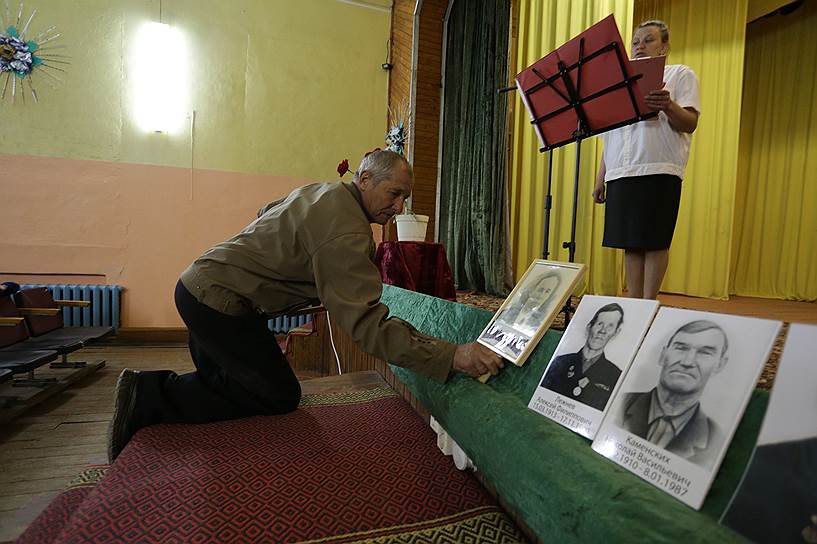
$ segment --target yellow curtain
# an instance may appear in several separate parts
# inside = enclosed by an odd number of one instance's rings
[[[810,300],[817,300],[817,108],[814,101],[817,88],[817,2],[809,1],[790,15],[760,19],[748,26],[746,40],[746,68],[741,126],[736,208],[733,274],[733,293],[741,295]]]
[[[544,197],[546,193],[548,156],[538,151],[538,141],[529,123],[529,116],[517,96],[511,103],[511,121],[512,125],[510,183],[510,231],[514,270],[518,280],[532,261],[542,256],[544,215]],[[518,73],[592,24],[613,12],[627,44],[632,24],[632,0],[523,0],[519,3],[518,38],[516,43],[514,73]],[[595,137],[582,142],[578,209],[576,261],[587,263],[590,268],[586,282],[590,292],[616,293],[621,280],[622,257],[618,252],[601,247],[603,224],[603,208],[593,204],[591,194],[601,150]],[[549,240],[550,259],[567,261],[569,251],[562,248],[562,241],[569,241],[575,164],[575,144],[554,150],[552,186],[553,201]]]
[[[702,112],[697,129],[693,136],[689,162],[683,186],[680,213],[670,253],[669,268],[662,287],[663,291],[715,298],[728,298],[731,248],[743,76],[744,43],[747,0],[637,0],[634,18],[636,24],[648,19],[662,19],[669,25],[671,47],[668,63],[689,65],[697,74],[700,84]]]
[[[653,18],[664,19],[670,27],[671,47],[669,62],[687,64],[697,73],[701,84],[702,115],[693,142],[683,190],[681,208],[663,291],[726,299],[729,292],[730,260],[736,177],[747,0],[724,0],[717,2],[702,0],[654,0],[577,2],[552,0],[521,2],[517,49],[517,72],[610,12],[615,13],[625,43],[629,43],[634,23]],[[511,178],[511,240],[517,279],[531,260],[541,256],[544,194],[546,179],[547,156],[538,152],[535,136],[530,128],[526,112],[517,99],[514,104]],[[595,138],[583,143],[578,214],[576,261],[589,264],[587,292],[616,295],[622,285],[622,252],[601,247],[603,208],[592,203],[591,193],[601,149]],[[566,260],[568,251],[561,248],[562,241],[569,239],[572,186],[575,157],[572,145],[554,152],[554,201],[551,220],[550,258]]]

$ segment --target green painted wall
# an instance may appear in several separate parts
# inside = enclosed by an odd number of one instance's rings
[[[386,121],[388,74],[379,67],[386,59],[390,12],[332,0],[161,0],[86,0],[27,0],[25,10],[38,9],[32,28],[34,34],[56,24],[72,64],[62,76],[66,82],[53,90],[41,76],[36,86],[41,102],[11,105],[8,95],[0,105],[0,153],[190,167],[265,174],[307,179],[332,178],[337,161],[346,157],[353,159],[372,147],[382,145]],[[184,34],[190,51],[191,100],[184,127],[176,134],[147,133],[139,129],[132,116],[133,85],[130,61],[136,32],[143,23],[159,20],[160,6],[162,22],[178,27]],[[195,109],[195,128],[191,139],[190,118]],[[368,3],[388,7],[391,3],[381,0]]]

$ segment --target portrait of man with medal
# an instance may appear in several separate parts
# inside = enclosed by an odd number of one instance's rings
[[[624,309],[617,303],[609,303],[599,308],[586,326],[586,339],[583,348],[575,353],[564,354],[555,358],[545,374],[541,386],[565,397],[575,400],[598,410],[603,411],[621,373],[621,369],[606,358],[604,351],[608,343],[620,332],[624,319]]]

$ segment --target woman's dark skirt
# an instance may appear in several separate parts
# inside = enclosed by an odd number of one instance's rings
[[[651,175],[621,178],[608,182],[606,192],[605,225],[604,229],[603,246],[616,248],[653,250],[666,249],[670,247],[676,223],[679,207],[682,181],[676,176],[665,174]]]

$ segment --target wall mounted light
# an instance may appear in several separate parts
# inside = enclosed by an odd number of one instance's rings
[[[166,133],[173,133],[182,127],[189,110],[190,80],[189,75],[189,64],[186,40],[179,29],[163,23],[149,22],[140,27],[135,37],[130,54],[131,78],[134,95],[133,109],[137,125],[143,130]]]

